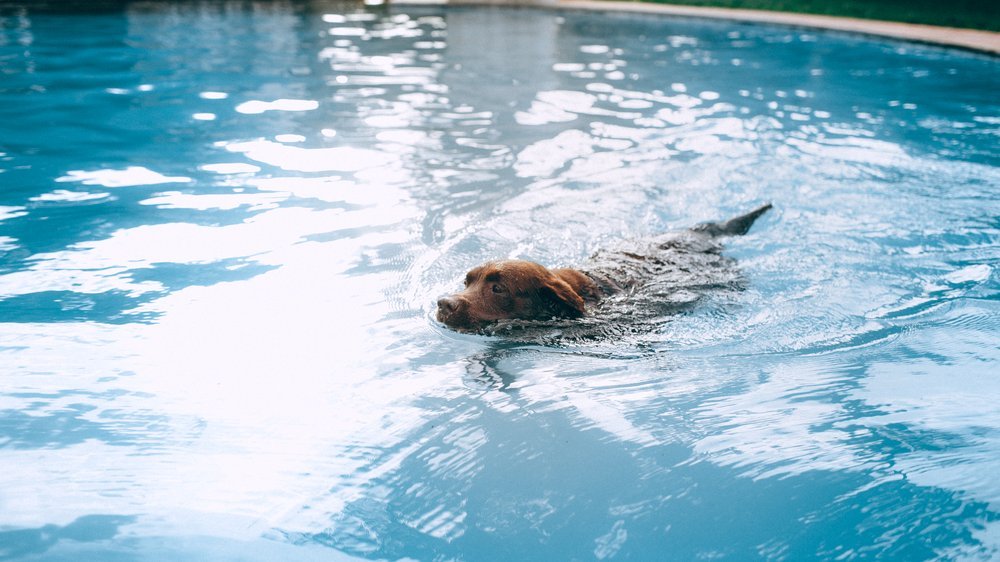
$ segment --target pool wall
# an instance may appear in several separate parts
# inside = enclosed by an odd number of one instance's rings
[[[832,16],[755,10],[656,4],[641,2],[627,2],[592,0],[391,0],[395,4],[429,4],[557,7],[566,9],[604,11],[616,11],[689,17],[733,20],[824,29],[878,36],[949,46],[1000,55],[1000,33],[988,31]]]

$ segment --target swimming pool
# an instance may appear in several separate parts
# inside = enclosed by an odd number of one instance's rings
[[[0,5],[0,558],[12,560],[607,559],[988,559],[1000,556],[1000,350],[997,345],[1000,241],[1000,64],[996,58],[947,49],[791,28],[628,15],[501,9],[228,2],[138,3],[72,15]],[[459,286],[466,269],[489,258],[518,257],[571,266],[614,241],[731,216],[765,200],[776,208],[727,248],[746,278],[745,291],[706,302],[639,339],[537,346],[446,331],[431,319],[434,300]]]

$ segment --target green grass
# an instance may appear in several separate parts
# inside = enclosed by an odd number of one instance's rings
[[[1000,31],[1000,0],[791,0],[646,0],[657,3],[698,6],[769,10],[853,17],[860,18]]]

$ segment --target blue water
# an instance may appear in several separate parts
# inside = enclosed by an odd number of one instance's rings
[[[0,560],[594,560],[990,560],[1000,554],[1000,59],[968,52],[818,31],[723,22],[567,12],[240,2],[135,3],[73,15],[0,3]],[[536,345],[450,332],[432,320],[435,299],[458,288],[466,270],[487,259],[513,257],[571,266],[616,241],[735,215],[769,200],[776,208],[726,248],[745,276],[745,290],[708,299],[647,335],[610,341]]]

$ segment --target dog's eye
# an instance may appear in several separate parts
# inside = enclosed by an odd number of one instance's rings
[[[502,286],[498,284],[494,284],[493,286],[492,284],[492,292],[495,293],[502,293],[506,290]]]

